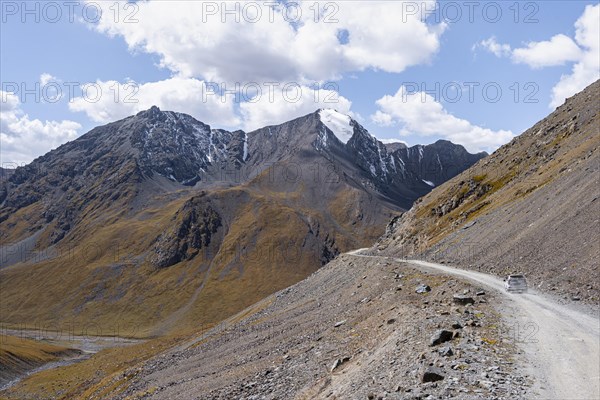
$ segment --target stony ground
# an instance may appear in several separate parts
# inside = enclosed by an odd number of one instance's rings
[[[519,356],[515,349],[515,339],[495,310],[501,297],[452,278],[419,272],[406,264],[343,255],[306,280],[264,300],[245,315],[240,315],[203,335],[199,339],[157,356],[138,368],[127,371],[112,381],[113,399],[151,398],[156,399],[423,399],[512,399],[527,398],[529,379],[516,371]],[[421,284],[423,293],[416,293]]]

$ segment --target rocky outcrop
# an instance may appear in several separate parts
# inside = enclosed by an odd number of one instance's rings
[[[173,219],[173,229],[160,235],[156,240],[151,259],[152,264],[159,268],[165,268],[185,260],[191,260],[204,248],[210,244],[213,236],[222,225],[221,217],[210,205],[204,203],[202,197],[196,197],[186,202],[182,209],[177,212]]]

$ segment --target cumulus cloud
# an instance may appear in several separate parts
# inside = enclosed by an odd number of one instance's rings
[[[83,95],[73,99],[69,105],[70,111],[86,113],[89,118],[95,122],[104,123],[120,119],[149,108],[154,105],[164,110],[171,110],[189,114],[200,120],[223,127],[237,127],[241,122],[234,109],[234,99],[221,96],[219,92],[219,87],[213,87],[198,79],[174,77],[166,80],[141,84],[135,82],[99,81],[83,85]]]
[[[380,126],[385,127],[393,126],[395,122],[391,115],[380,111],[381,110],[377,110],[372,116],[371,114],[371,120],[376,124]]]
[[[473,46],[473,50],[480,48],[482,48],[493,54],[497,57],[505,57],[510,56],[511,52],[511,45],[498,43],[496,38],[497,37],[493,36],[489,38],[481,41],[477,43]]]
[[[473,50],[483,48],[499,57],[510,57],[513,62],[525,64],[534,69],[564,65],[568,63],[574,63],[570,74],[562,75],[560,81],[552,88],[552,98],[550,106],[554,108],[562,104],[566,98],[571,96],[582,90],[587,86],[600,78],[600,4],[586,6],[582,14],[575,24],[576,33],[574,39],[562,34],[558,34],[545,41],[527,43],[525,47],[512,49],[510,45],[498,43],[495,36],[473,45]]]
[[[131,51],[158,55],[160,66],[174,73],[171,79],[137,85],[136,102],[125,102],[122,94],[131,92],[131,87],[126,88],[127,82],[99,81],[91,85],[101,87],[104,94],[98,101],[90,101],[83,96],[71,101],[70,110],[84,112],[95,122],[108,122],[156,105],[161,108],[185,112],[199,119],[221,127],[252,129],[281,122],[323,108],[337,108],[358,119],[362,118],[350,110],[351,102],[337,94],[337,89],[328,89],[326,82],[340,79],[344,74],[370,69],[392,72],[400,72],[411,66],[428,62],[438,50],[446,25],[425,22],[428,14],[434,12],[435,0],[425,0],[415,9],[415,2],[319,2],[309,1],[287,2],[257,2],[169,1],[139,1],[133,6],[127,2],[113,3],[94,2],[94,7],[103,7],[102,18],[92,28],[108,36],[123,38]],[[262,96],[246,98],[232,95],[230,90],[238,85],[257,85],[263,89]],[[287,84],[301,89],[302,95],[297,101],[289,101],[286,91],[281,89]],[[203,94],[212,84],[225,85],[227,92],[207,98]],[[264,93],[268,85],[277,85],[273,100]],[[129,11],[115,18],[115,8]],[[115,102],[113,94],[115,86],[120,88]],[[336,104],[329,104],[330,98],[335,98]]]
[[[401,126],[400,135],[404,136],[411,135],[426,137],[442,137],[463,146],[471,152],[487,151],[491,152],[511,140],[514,136],[511,131],[501,130],[496,131],[474,125],[467,120],[458,118],[449,113],[444,107],[431,96],[423,92],[410,92],[402,85],[394,96],[386,95],[375,102],[379,108],[378,112],[371,118],[375,120],[392,121]]]
[[[343,73],[372,68],[389,72],[400,72],[411,66],[426,62],[438,51],[445,24],[434,25],[424,21],[428,11],[433,13],[435,1],[429,0],[420,3],[419,12],[408,12],[415,2],[328,2],[300,1],[292,3],[274,1],[270,7],[263,2],[250,2],[255,6],[248,6],[243,3],[222,3],[203,1],[137,1],[136,23],[129,23],[123,18],[114,18],[114,4],[94,3],[107,8],[95,29],[108,35],[122,37],[131,50],[157,54],[160,58],[160,64],[179,76],[201,78],[210,82],[295,81],[303,83],[336,79]],[[226,10],[233,10],[232,14],[225,14]]]
[[[474,50],[482,48],[498,57],[510,57],[514,63],[526,64],[533,68],[539,68],[563,65],[568,62],[578,61],[581,56],[581,50],[573,40],[567,36],[562,34],[554,35],[549,41],[533,42],[526,43],[526,47],[512,49],[509,44],[499,43],[494,36],[479,42],[473,46]]]
[[[572,96],[600,78],[600,4],[593,6],[587,5],[584,12],[575,24],[576,30],[575,40],[582,50],[582,53],[576,64],[572,67],[571,74],[561,76],[559,83],[553,87],[552,94],[551,107],[556,107],[562,104],[566,98]]]
[[[42,101],[47,102],[54,103],[58,101],[62,98],[62,90],[59,85],[62,81],[58,78],[49,73],[45,72],[40,75],[39,80],[40,85],[42,94]]]
[[[549,41],[535,42],[529,42],[525,48],[518,48],[513,51],[512,56],[513,62],[526,64],[534,68],[541,68],[551,66],[563,65],[568,62],[577,61],[581,58],[581,50],[573,40],[564,34],[559,34],[552,37]]]
[[[3,167],[12,167],[28,163],[37,157],[43,155],[49,150],[76,138],[81,127],[79,123],[70,120],[54,121],[42,121],[38,119],[32,119],[22,111],[18,96],[9,92],[0,91],[1,100],[0,117],[0,158]]]
[[[40,85],[43,86],[47,85],[47,84],[52,82],[56,82],[60,81],[54,76],[48,73],[42,73],[40,76],[39,81],[40,79]]]
[[[295,86],[285,90],[276,90],[272,92],[273,96],[271,97],[265,93],[252,99],[240,105],[240,109],[244,122],[244,128],[249,131],[266,126],[271,125],[279,124],[287,121],[313,112],[319,108],[333,108],[340,112],[356,118],[358,117],[351,112],[351,101],[338,94],[335,90],[323,89],[315,89],[304,86]]]

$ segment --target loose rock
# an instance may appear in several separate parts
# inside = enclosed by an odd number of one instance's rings
[[[416,293],[423,293],[430,292],[431,290],[430,286],[424,284],[420,284],[415,290]]]
[[[453,336],[453,332],[446,330],[438,330],[431,338],[430,342],[430,346],[434,346],[451,340]]]
[[[454,303],[456,304],[465,305],[470,304],[474,304],[475,302],[473,298],[468,296],[460,295],[454,295],[453,298]]]
[[[439,354],[445,357],[451,356],[454,354],[452,348],[449,346],[445,346],[447,347],[443,347],[438,350]]]
[[[352,358],[350,357],[344,357],[340,359],[337,359],[332,366],[330,370],[330,372],[332,372],[339,367],[350,360]]]
[[[442,370],[440,368],[434,367],[428,367],[423,374],[421,381],[422,383],[433,382],[439,381],[444,379],[445,377]]]

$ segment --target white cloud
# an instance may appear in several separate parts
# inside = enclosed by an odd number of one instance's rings
[[[40,76],[40,84],[42,87],[46,85],[51,82],[56,82],[60,81],[54,76],[48,73],[42,73]]]
[[[556,107],[562,104],[566,98],[572,96],[600,78],[600,3],[594,6],[588,5],[582,15],[575,23],[576,31],[575,39],[582,50],[581,57],[573,67],[570,75],[562,75],[560,81],[554,86],[550,107]]]
[[[387,95],[376,101],[379,108],[377,117],[372,116],[373,120],[393,121],[401,126],[400,134],[404,136],[415,135],[426,137],[436,136],[445,138],[455,143],[463,145],[471,152],[486,151],[490,152],[511,140],[514,136],[511,131],[501,130],[496,131],[471,124],[469,121],[455,117],[430,95],[422,92],[410,92],[402,85],[394,96]]]
[[[563,34],[558,34],[546,41],[528,43],[526,47],[511,49],[510,45],[497,43],[495,36],[473,45],[473,50],[481,47],[494,54],[498,57],[510,57],[513,62],[526,64],[535,69],[546,67],[563,65],[571,62],[575,63],[570,74],[563,75],[558,83],[553,87],[550,107],[557,107],[563,103],[565,99],[577,93],[600,78],[600,4],[586,6],[582,14],[575,24],[576,31],[574,40]]]
[[[137,22],[128,24],[124,18],[114,18],[114,4],[95,2],[106,9],[95,29],[108,35],[123,37],[130,49],[159,55],[161,65],[181,77],[195,77],[214,82],[238,82],[297,81],[301,83],[337,79],[344,73],[372,68],[389,72],[400,72],[410,66],[427,62],[439,50],[439,39],[445,28],[445,24],[434,25],[423,22],[423,17],[434,10],[435,0],[419,2],[419,13],[407,12],[409,2],[319,2],[321,18],[315,18],[315,1],[299,1],[302,12],[296,23],[287,22],[294,17],[281,1],[275,8],[269,8],[262,2],[250,2],[260,6],[261,16],[253,23],[255,6],[239,8],[240,21],[235,22],[236,15],[223,14],[224,7],[233,8],[245,4],[201,1],[142,1],[135,3],[139,9],[135,15]],[[347,33],[347,42],[338,40],[340,32]],[[209,13],[216,8],[216,16]]]
[[[496,38],[493,36],[485,40],[480,41],[473,46],[473,50],[476,50],[478,48],[483,48],[493,54],[497,57],[505,57],[510,56],[511,52],[511,47],[507,44],[502,44],[498,43]]]
[[[371,120],[376,124],[383,127],[387,127],[392,126],[394,125],[394,121],[391,115],[384,113],[379,110],[378,110],[372,115],[371,116]]]
[[[134,82],[124,83],[113,81],[98,81],[90,85],[85,96],[75,98],[68,106],[72,112],[84,112],[92,120],[99,123],[105,123],[123,118],[149,108],[154,104],[162,109],[186,113],[215,127],[233,129],[243,128],[248,131],[270,125],[279,124],[310,113],[320,108],[335,108],[344,113],[358,117],[350,111],[351,102],[338,94],[334,87],[330,89],[314,89],[306,86],[294,85],[247,86],[248,90],[237,91],[239,96],[232,93],[218,94],[218,87],[193,78],[174,77],[163,81],[138,84]]]
[[[314,89],[304,86],[292,88],[286,92],[282,90],[277,90],[273,91],[274,96],[271,98],[265,93],[249,102],[241,103],[240,109],[244,122],[244,129],[249,131],[269,125],[279,124],[315,111],[319,108],[333,108],[342,113],[356,117],[350,110],[351,106],[351,101],[339,95],[336,91],[324,89]]]
[[[76,138],[81,127],[79,123],[70,120],[54,121],[41,121],[37,119],[32,119],[22,111],[18,97],[12,93],[0,91],[1,99],[0,124],[0,158],[3,165],[13,164],[20,165],[31,162],[35,158],[44,154],[49,150]]]
[[[69,106],[72,111],[84,112],[95,122],[106,122],[125,117],[153,105],[190,114],[200,120],[222,127],[252,129],[282,122],[314,111],[318,108],[334,107],[361,121],[361,116],[350,111],[351,102],[337,94],[337,89],[310,89],[314,83],[340,79],[343,74],[367,69],[400,72],[410,66],[428,62],[439,49],[441,36],[446,28],[444,23],[436,25],[424,22],[428,14],[434,12],[435,0],[420,2],[414,14],[414,2],[329,2],[299,1],[302,17],[293,23],[285,17],[287,8],[283,2],[274,2],[275,8],[267,6],[268,2],[249,2],[255,6],[247,7],[244,2],[182,1],[140,1],[135,3],[134,23],[125,21],[124,14],[115,19],[115,9],[125,10],[125,2],[114,4],[94,2],[94,7],[103,6],[102,20],[92,28],[107,35],[123,38],[131,50],[159,55],[161,66],[170,70],[175,76],[164,81],[141,84],[136,95],[137,103],[125,102],[120,92],[114,100],[112,88],[119,87],[121,92],[126,92],[125,83],[99,81],[95,83],[107,94],[94,103],[82,97],[75,99]],[[237,84],[255,83],[264,89],[272,83],[278,84],[272,100],[265,94],[251,101],[235,101],[232,95],[204,97],[207,82],[218,82],[230,90]],[[295,83],[295,88],[301,87],[302,95],[297,102],[287,101],[281,88],[288,83]],[[222,13],[224,7],[231,9],[241,7],[240,19],[236,21],[236,15]],[[262,15],[253,22],[248,19],[253,19],[257,4]],[[332,97],[338,100],[335,104],[329,104]],[[341,33],[346,39],[340,40]]]
[[[220,127],[237,127],[241,122],[234,110],[233,96],[223,97],[216,93],[218,88],[209,87],[202,81],[191,78],[181,78],[175,77],[166,80],[141,84],[133,82],[99,81],[82,86],[88,87],[85,94],[72,100],[69,106],[70,110],[76,112],[85,112],[89,118],[96,122],[105,123],[123,118],[149,108],[154,105],[162,109],[186,113],[201,121]]]
[[[581,57],[581,50],[572,39],[562,34],[559,34],[552,37],[549,41],[535,42],[528,43],[526,48],[516,48],[512,54],[512,58],[515,63],[523,63],[528,65],[533,68],[541,68],[551,66],[556,66],[563,65],[567,62],[578,61]]]
[[[40,75],[39,80],[40,85],[42,94],[42,101],[47,102],[54,103],[58,101],[62,98],[62,90],[59,85],[62,81],[58,78],[48,73],[45,72]]]
[[[482,48],[500,58],[505,57],[510,57],[514,63],[526,64],[533,68],[539,68],[563,65],[567,62],[577,61],[581,56],[581,50],[573,40],[564,34],[559,34],[552,37],[549,41],[532,42],[527,43],[526,47],[512,49],[510,45],[499,43],[496,38],[493,36],[474,45],[472,49]]]

